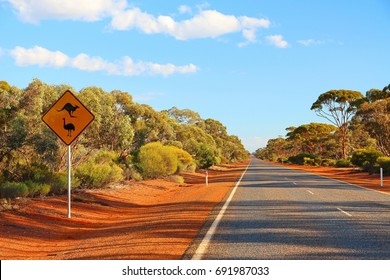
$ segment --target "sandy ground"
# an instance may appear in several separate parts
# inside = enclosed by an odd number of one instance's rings
[[[72,211],[72,219],[67,218],[67,196],[31,199],[17,202],[21,207],[18,211],[0,211],[0,259],[46,260],[55,259],[128,259],[152,259],[165,260],[180,259],[199,231],[214,207],[220,203],[233,187],[248,163],[242,163],[221,167],[209,172],[209,185],[205,186],[205,174],[184,174],[187,183],[180,184],[158,180],[138,182],[129,182],[106,189],[82,192],[73,194]],[[287,167],[294,168],[316,173],[383,191],[390,192],[390,179],[386,176],[385,187],[380,188],[378,175],[369,175],[365,173],[358,173],[350,169],[320,168],[292,166]]]
[[[75,193],[72,197],[72,219],[67,219],[67,196],[31,199],[24,202],[17,202],[20,206],[20,210],[0,212],[0,259],[46,260],[57,259],[128,259],[138,259],[145,260],[152,259],[165,260],[180,259],[203,225],[212,209],[220,203],[235,184],[246,167],[247,163],[241,163],[217,168],[209,171],[209,185],[205,186],[205,175],[194,173],[183,174],[185,178],[185,184],[179,184],[162,180],[156,180],[137,182],[129,182],[106,189]]]

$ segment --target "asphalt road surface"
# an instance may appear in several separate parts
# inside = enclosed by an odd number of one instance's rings
[[[390,195],[385,194],[307,173],[265,163],[253,158],[230,203],[212,235],[205,230],[186,254],[194,259],[258,259],[275,260],[336,259],[390,259]],[[202,243],[200,253],[198,248],[206,234],[210,240]],[[217,212],[210,219],[216,219]]]

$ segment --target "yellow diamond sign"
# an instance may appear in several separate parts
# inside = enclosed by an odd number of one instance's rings
[[[67,145],[71,144],[95,118],[93,114],[75,97],[71,91],[67,90],[52,106],[42,117],[42,121]]]

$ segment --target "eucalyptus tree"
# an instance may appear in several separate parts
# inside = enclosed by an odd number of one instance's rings
[[[323,146],[326,141],[330,135],[334,133],[338,129],[333,125],[329,124],[315,123],[311,123],[309,124],[305,124],[298,127],[292,130],[291,132],[287,133],[288,140],[299,140],[300,143],[302,143],[302,152],[321,155],[322,154]]]
[[[386,156],[390,156],[390,85],[383,89],[383,91],[373,90],[368,91],[366,95],[366,102],[360,106],[356,114],[355,121],[362,125],[372,138],[376,139],[376,145],[379,150]]]
[[[355,114],[357,110],[359,103],[363,100],[363,96],[360,92],[351,90],[330,90],[320,95],[316,101],[312,104],[311,110],[314,110],[317,115],[326,119],[336,126],[339,130],[341,137],[341,153],[343,158],[347,157],[348,126],[352,118]]]

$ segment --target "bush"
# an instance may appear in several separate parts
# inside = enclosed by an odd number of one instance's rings
[[[49,184],[39,183],[31,181],[26,181],[25,183],[28,189],[28,195],[32,197],[39,195],[39,196],[43,196],[47,195],[50,191],[51,190],[51,186]]]
[[[54,194],[60,195],[66,193],[68,186],[68,177],[66,173],[54,173],[52,176],[50,181],[49,182],[49,183],[51,187],[51,193]]]
[[[167,146],[163,148],[166,149],[167,149],[168,152],[173,154],[176,155],[178,162],[178,172],[187,170],[188,166],[193,162],[193,159],[191,155],[187,152],[179,148],[172,146]]]
[[[21,182],[6,182],[0,185],[0,197],[3,198],[8,198],[25,197],[27,196],[29,192],[28,188],[26,184]]]
[[[390,157],[386,157],[382,156],[384,157],[379,157],[377,160],[377,162],[379,166],[379,167],[383,168],[383,173],[387,175],[390,175]]]
[[[337,161],[335,165],[336,167],[341,168],[345,168],[350,167],[352,166],[350,161],[345,159],[341,159]]]
[[[196,158],[199,160],[197,162],[199,167],[203,169],[206,169],[216,164],[217,164],[219,159],[214,155],[214,153],[207,145],[203,144],[197,148],[196,154]]]
[[[94,157],[90,159],[85,163],[78,166],[75,171],[75,177],[78,182],[79,186],[83,188],[101,188],[110,183],[116,182],[122,180],[123,176],[122,174],[123,170],[118,166],[114,163],[115,154],[111,152],[103,151],[99,151]]]
[[[140,170],[144,178],[152,178],[165,177],[174,174],[178,169],[178,164],[179,162],[178,157],[175,151],[176,147],[170,146],[166,147],[158,142],[153,142],[145,145],[141,147],[138,157]]]
[[[326,166],[324,167],[331,166],[336,166],[336,161],[332,159],[322,159],[321,164],[321,166]]]
[[[353,153],[351,160],[352,164],[362,168],[364,171],[368,171],[372,173],[374,169],[374,166],[378,158],[382,156],[381,152],[378,151],[374,149],[358,149],[357,151]]]
[[[318,158],[314,155],[303,153],[293,156],[290,156],[288,159],[289,162],[294,164],[303,165],[305,164],[305,160],[308,163],[312,162],[309,160],[315,160],[313,159]],[[314,161],[313,162],[314,164]]]
[[[19,167],[21,173],[21,177],[22,181],[31,181],[36,182],[45,183],[49,181],[52,175],[52,173],[46,165],[39,163],[34,162],[29,165],[23,165]]]

